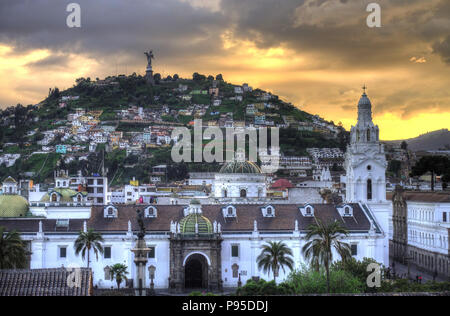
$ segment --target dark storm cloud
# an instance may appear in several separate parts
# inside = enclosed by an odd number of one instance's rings
[[[448,0],[443,0],[433,8],[430,3],[417,0],[389,1],[380,1],[382,21],[382,28],[369,28],[366,24],[366,19],[369,13],[365,11],[367,4],[374,1],[303,0],[287,0],[279,1],[263,0],[259,1],[247,0],[227,0],[221,2],[224,13],[232,18],[237,35],[242,38],[253,41],[261,48],[276,46],[283,44],[294,49],[299,52],[311,52],[331,56],[335,63],[352,67],[366,68],[371,67],[389,67],[393,64],[404,63],[413,54],[419,42],[432,44],[433,40],[439,39],[450,31],[449,16],[443,13],[448,6]],[[413,9],[419,4],[422,8]]]
[[[443,40],[439,42],[436,42],[433,46],[433,52],[441,56],[442,59],[445,63],[450,64],[450,35]]]
[[[383,28],[368,28],[365,21],[367,16],[366,5],[373,1],[313,0],[221,0],[219,12],[213,12],[204,8],[194,8],[188,3],[175,0],[78,0],[82,10],[82,27],[71,29],[66,26],[66,5],[73,1],[48,0],[1,0],[0,5],[0,41],[15,44],[17,52],[28,49],[45,48],[66,53],[82,53],[100,59],[112,56],[131,62],[137,58],[142,59],[142,50],[154,47],[159,58],[169,59],[173,58],[203,56],[225,56],[219,35],[226,29],[233,29],[235,38],[250,40],[261,48],[276,47],[283,44],[299,52],[317,53],[330,56],[334,65],[357,67],[388,67],[393,64],[404,63],[413,55],[417,40],[434,44],[434,51],[445,58],[446,52],[443,32],[450,31],[448,11],[450,7],[447,0],[443,0],[433,7],[408,11],[406,9],[423,1],[414,0],[381,1]],[[391,17],[393,10],[405,7],[405,14]]]
[[[1,0],[0,5],[0,42],[14,44],[17,52],[38,48],[44,48],[65,53],[81,53],[100,59],[115,55],[125,59],[129,58],[142,57],[144,49],[153,48],[158,52],[159,57],[192,56],[199,54],[219,54],[219,49],[215,43],[225,21],[222,15],[213,13],[205,9],[194,8],[188,4],[173,0],[136,0],[132,1],[116,0],[78,0],[82,11],[81,28],[70,29],[66,25],[67,12],[66,5],[73,1],[47,0],[35,0],[31,1],[17,0]]]

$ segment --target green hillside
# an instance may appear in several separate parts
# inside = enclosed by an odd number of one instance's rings
[[[212,106],[214,98],[207,91],[213,86],[214,77],[194,74],[192,79],[181,79],[176,75],[161,79],[156,73],[154,85],[149,85],[144,77],[134,74],[129,76],[121,76],[92,80],[88,78],[77,79],[73,87],[61,92],[58,88],[50,89],[48,97],[37,105],[10,107],[0,112],[0,138],[1,154],[21,154],[13,167],[0,166],[0,179],[8,175],[19,177],[26,174],[37,181],[43,181],[52,177],[54,168],[66,168],[73,173],[80,169],[85,173],[101,172],[101,166],[108,170],[108,176],[116,185],[127,181],[133,177],[147,181],[152,166],[162,163],[169,164],[168,180],[182,179],[190,171],[214,171],[220,168],[218,164],[189,163],[185,164],[170,164],[170,147],[148,148],[139,156],[126,156],[125,150],[115,150],[105,153],[98,149],[85,160],[74,160],[68,163],[64,163],[64,155],[53,153],[39,153],[42,147],[36,143],[44,138],[44,132],[68,125],[67,116],[79,108],[89,111],[102,111],[99,117],[100,125],[114,125],[117,131],[127,133],[140,132],[151,124],[137,124],[120,121],[117,112],[134,106],[149,110],[160,111],[164,106],[169,112],[160,116],[160,121],[172,124],[186,125],[194,119],[194,115],[174,115],[177,111],[205,105],[209,106],[201,117],[205,126],[208,121],[217,121],[221,116],[228,115],[234,120],[254,124],[255,117],[246,113],[247,105],[252,104],[270,103],[270,107],[260,107],[257,112],[269,119],[276,125],[285,124],[286,116],[292,123],[280,129],[280,144],[282,152],[287,155],[306,155],[306,147],[345,147],[345,137],[313,131],[302,130],[297,126],[303,122],[311,122],[314,117],[277,97],[259,89],[241,93],[242,100],[235,100],[235,85],[218,79],[214,83],[219,90],[221,105]],[[61,143],[61,137],[57,136],[49,146],[54,146]],[[64,96],[78,96],[76,100],[61,101]],[[262,96],[269,96],[270,101],[261,101]],[[87,148],[87,144],[81,144]]]

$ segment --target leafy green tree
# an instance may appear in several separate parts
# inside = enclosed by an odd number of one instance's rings
[[[156,74],[155,73],[153,77],[155,82],[155,83],[159,83],[161,80],[161,74],[157,73]]]
[[[196,71],[193,75],[193,80],[196,81],[204,81],[206,78],[206,76],[198,73]]]
[[[401,149],[406,150],[408,149],[408,145],[406,141],[402,141],[401,146],[400,145]]]
[[[25,242],[21,238],[20,234],[15,230],[8,232],[6,232],[4,227],[0,227],[0,270],[5,269],[25,268],[27,263],[27,251]]]
[[[294,294],[309,294],[328,293],[326,292],[333,293],[362,293],[364,290],[364,285],[366,281],[361,281],[349,272],[344,270],[331,268],[330,271],[330,290],[328,291],[327,284],[327,280],[323,269],[316,271],[313,269],[302,268],[302,269],[294,271],[290,274],[285,282],[294,289]]]
[[[393,173],[394,175],[398,177],[401,169],[401,161],[397,160],[390,160],[388,164],[388,171]]]
[[[120,290],[120,285],[123,280],[127,281],[128,279],[126,275],[128,274],[127,268],[129,268],[126,265],[119,263],[112,265],[110,272],[112,278],[116,280],[118,290],[119,288]]]
[[[351,256],[350,246],[346,243],[342,242],[339,240],[342,236],[346,236],[349,232],[337,221],[332,222],[325,224],[320,219],[316,219],[316,224],[310,225],[305,239],[309,241],[303,246],[302,251],[306,260],[310,261],[312,267],[315,267],[317,272],[320,265],[325,267],[327,282],[327,290],[330,291],[330,266],[333,260],[333,256],[332,249],[334,248],[344,261]]]
[[[75,252],[77,256],[81,252],[82,257],[84,261],[87,252],[87,266],[89,269],[90,263],[90,251],[93,250],[96,256],[97,261],[99,253],[103,254],[103,248],[102,244],[104,240],[100,233],[95,232],[93,229],[88,229],[87,232],[80,231],[79,235],[74,244]]]
[[[257,259],[259,269],[263,269],[264,272],[270,274],[271,270],[273,273],[275,283],[276,281],[276,277],[278,274],[279,268],[282,268],[283,272],[285,271],[285,266],[292,270],[294,265],[292,257],[292,251],[285,243],[281,242],[274,242],[270,241],[264,245],[261,253]]]
[[[450,161],[447,157],[443,156],[424,156],[420,158],[420,159],[412,169],[411,176],[421,176],[428,172],[431,172],[431,190],[434,191],[435,183],[435,175],[445,175],[449,173],[450,167]]]
[[[367,278],[372,272],[366,270],[369,265],[374,263],[379,265],[381,268],[381,273],[384,275],[385,267],[374,260],[375,259],[365,257],[360,261],[355,258],[350,258],[344,261],[338,261],[333,263],[330,270],[341,270],[345,271],[349,273],[353,276],[359,279],[362,284],[366,284],[365,287],[365,292],[373,292],[375,288],[369,288],[367,285]]]
[[[216,80],[219,81],[223,81],[223,77],[222,74],[218,74],[217,76],[216,74]]]

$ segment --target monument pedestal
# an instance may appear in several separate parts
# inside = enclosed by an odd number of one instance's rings
[[[147,68],[146,71],[146,76],[145,76],[148,83],[153,85],[154,83],[153,72],[152,68]]]
[[[134,261],[136,265],[137,275],[136,274],[135,296],[146,296],[146,267],[148,254],[151,250],[147,246],[144,239],[138,239],[135,247],[131,250],[135,255]]]

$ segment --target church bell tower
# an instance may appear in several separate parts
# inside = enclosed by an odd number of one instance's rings
[[[345,158],[346,178],[346,201],[351,202],[377,203],[386,201],[386,184],[385,173],[387,164],[383,146],[379,140],[379,127],[372,122],[372,105],[366,93],[366,87],[364,86],[364,91],[358,103],[358,118],[356,126],[351,126],[350,137],[350,143],[348,146]]]

